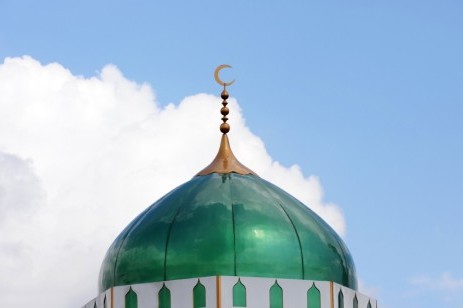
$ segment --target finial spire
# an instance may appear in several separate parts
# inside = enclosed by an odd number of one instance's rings
[[[223,115],[222,119],[223,123],[220,126],[220,130],[223,134],[227,134],[230,130],[230,124],[226,123],[228,119],[227,116],[229,112],[229,110],[227,106],[228,102],[225,100],[227,100],[229,96],[226,87],[231,85],[236,81],[234,80],[233,80],[229,82],[224,82],[220,79],[219,74],[220,71],[224,68],[231,68],[231,66],[226,64],[222,64],[217,67],[214,73],[214,77],[217,83],[223,86],[223,90],[221,94],[221,98],[223,99],[222,105],[224,106],[221,109],[221,114]]]
[[[230,125],[227,123],[226,123],[228,119],[227,116],[229,114],[229,110],[227,106],[228,102],[225,100],[227,100],[229,96],[227,91],[226,90],[224,85],[224,89],[221,94],[221,98],[223,99],[222,103],[223,107],[221,109],[221,114],[223,115],[222,119],[223,123],[220,126],[220,130],[223,134],[227,134],[230,130]]]
[[[223,90],[221,94],[223,108],[221,108],[222,120],[223,122],[220,126],[220,130],[223,134],[222,136],[219,150],[215,158],[211,164],[197,174],[198,176],[211,174],[212,173],[219,173],[224,174],[233,172],[240,174],[255,174],[254,172],[239,162],[232,152],[229,142],[227,134],[230,130],[230,126],[227,122],[228,118],[229,110],[227,106],[229,95],[226,89],[226,87],[234,83],[235,79],[229,82],[224,82],[220,79],[219,74],[220,70],[224,68],[230,68],[232,67],[229,65],[224,64],[217,67],[214,73],[214,77],[217,83],[223,86]]]

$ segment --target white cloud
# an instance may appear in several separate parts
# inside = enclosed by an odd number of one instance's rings
[[[443,272],[440,276],[433,278],[427,275],[417,276],[411,279],[411,284],[415,285],[438,290],[447,290],[452,291],[454,290],[463,292],[463,278],[458,279],[458,278],[453,277],[453,274],[449,272]]]
[[[0,66],[0,212],[0,307],[73,307],[82,305],[95,295],[98,272],[104,253],[114,238],[134,216],[171,189],[188,180],[211,161],[217,150],[220,138],[218,130],[220,99],[214,95],[200,94],[187,97],[177,105],[158,107],[153,90],[146,84],[137,84],[126,79],[114,65],[107,65],[98,76],[87,78],[76,76],[58,64],[43,65],[29,57],[6,59]],[[283,167],[269,156],[262,141],[247,128],[237,101],[230,99],[231,141],[235,154],[244,163],[263,177],[287,190],[318,213],[342,236],[345,232],[345,221],[337,205],[323,202],[323,191],[317,176],[303,176],[299,166]]]
[[[375,300],[379,300],[380,296],[380,288],[377,286],[370,285],[364,282],[366,281],[362,280],[364,279],[358,278],[358,288],[359,292],[368,296],[377,299]]]
[[[31,213],[34,209],[38,208],[43,200],[43,192],[38,179],[31,167],[31,163],[20,158],[0,151],[0,211],[2,214],[0,217],[0,223],[1,223],[8,219],[12,215]]]
[[[409,282],[414,286],[418,288],[414,293],[417,294],[424,292],[428,293],[432,292],[436,297],[440,297],[444,302],[455,304],[463,305],[463,278],[456,278],[452,273],[448,272],[444,272],[439,275],[435,277],[428,275],[422,275],[414,277]]]

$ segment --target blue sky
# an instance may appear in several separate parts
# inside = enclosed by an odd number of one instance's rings
[[[160,3],[152,1],[26,1],[0,2],[0,58],[28,55],[44,64],[56,62],[78,75],[88,78],[97,75],[106,64],[115,64],[126,78],[140,84],[147,83],[152,87],[161,106],[171,103],[178,104],[184,97],[200,93],[218,94],[220,90],[211,77],[214,68],[221,63],[231,64],[234,68],[223,72],[223,79],[237,79],[229,93],[238,100],[248,128],[263,141],[268,152],[275,160],[286,166],[298,164],[305,176],[316,174],[322,183],[326,200],[340,206],[347,223],[346,241],[356,262],[359,276],[368,288],[374,289],[382,307],[463,307],[463,239],[463,193],[463,3],[459,1],[292,1],[284,3],[273,1],[167,1]]]

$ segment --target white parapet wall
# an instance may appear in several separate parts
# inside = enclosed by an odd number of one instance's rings
[[[160,308],[159,294],[164,285],[168,290],[171,305],[164,304],[161,308],[232,308],[236,307],[259,308],[275,307],[298,308],[377,308],[377,301],[356,291],[332,282],[324,281],[247,277],[223,276],[213,276],[160,282],[118,286],[107,290],[81,308]],[[241,283],[245,300],[240,302],[240,306],[234,306],[234,288],[238,281]],[[316,288],[317,300],[308,304],[308,293],[311,288]],[[194,305],[194,296],[202,296]],[[203,292],[197,290],[194,286],[199,286]],[[128,300],[127,296],[131,296],[132,301]]]

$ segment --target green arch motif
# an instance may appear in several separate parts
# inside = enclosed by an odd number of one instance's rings
[[[307,307],[310,308],[321,308],[321,303],[320,292],[318,288],[316,287],[314,283],[313,283],[312,287],[308,290],[307,295]]]
[[[107,308],[107,301],[106,294],[103,301],[103,308]]]
[[[169,289],[163,283],[163,285],[159,292],[158,291],[159,308],[171,308],[171,294]]]
[[[353,308],[358,308],[358,300],[356,295],[355,294],[353,301]]]
[[[270,308],[283,308],[283,291],[279,284],[278,284],[276,280],[274,284],[270,289]]]
[[[206,307],[206,290],[205,288],[198,279],[198,281],[193,290],[193,307],[196,308],[202,308]]]
[[[341,288],[338,294],[338,308],[344,308],[344,296],[342,291]]]
[[[130,287],[129,291],[126,293],[125,298],[125,308],[137,308],[138,306],[137,294],[133,291],[131,287]]]
[[[372,308],[370,301],[369,300],[367,307],[368,308]]]
[[[238,282],[234,285],[233,290],[233,307],[246,307],[246,289],[244,285],[242,283],[240,279],[238,279]]]

